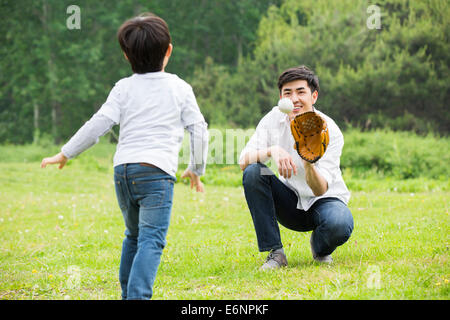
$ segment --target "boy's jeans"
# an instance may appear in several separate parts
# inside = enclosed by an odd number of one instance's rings
[[[150,299],[152,295],[152,289],[163,249],[166,243],[166,236],[169,225],[173,197],[174,177],[155,167],[144,166],[139,163],[118,165],[114,169],[114,175],[117,199],[124,218],[126,229],[123,243],[119,274],[119,278],[122,290],[122,299]]]
[[[244,192],[253,221],[257,237],[259,250],[266,251],[282,248],[279,226],[277,220],[286,228],[297,231],[314,231],[312,235],[312,245],[317,255],[322,256],[330,254],[339,246],[347,241],[353,231],[353,217],[348,207],[341,201],[336,198],[320,198],[307,212],[296,208],[298,200],[297,195],[280,181],[275,175],[261,174],[261,168],[265,174],[269,169],[261,163],[255,163],[250,165],[244,170],[243,179]]]

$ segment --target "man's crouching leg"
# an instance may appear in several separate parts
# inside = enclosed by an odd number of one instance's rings
[[[243,186],[246,199],[252,218],[257,237],[259,252],[270,251],[268,258],[263,267],[275,268],[287,265],[287,260],[282,248],[279,226],[276,217],[274,202],[272,194],[272,182],[276,177],[267,166],[260,163],[249,164],[244,171],[243,176]]]
[[[313,232],[310,240],[313,257],[316,261],[323,262],[332,262],[331,253],[339,246],[345,243],[350,237],[353,230],[354,224],[352,215],[348,207],[341,201],[335,198],[325,198],[317,201],[310,210],[317,216],[317,220],[318,225]]]

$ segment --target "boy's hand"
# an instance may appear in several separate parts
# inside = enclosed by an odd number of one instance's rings
[[[46,158],[43,159],[41,163],[41,168],[45,168],[48,164],[59,164],[59,169],[61,169],[64,167],[68,160],[64,155],[62,152],[61,152],[56,155],[52,157]]]
[[[203,184],[200,180],[200,177],[198,176],[188,169],[186,169],[182,175],[181,178],[189,178],[190,180],[191,190],[195,185],[197,193],[198,192],[204,192],[204,188]]]

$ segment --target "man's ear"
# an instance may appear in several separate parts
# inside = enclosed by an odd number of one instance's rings
[[[125,52],[123,52],[125,59],[129,61],[129,60]]]
[[[318,92],[316,89],[312,94],[312,104],[314,105],[317,100],[318,96]]]

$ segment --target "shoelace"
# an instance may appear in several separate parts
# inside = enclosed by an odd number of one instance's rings
[[[275,258],[275,254],[272,252],[271,251],[266,259],[266,262],[272,259],[276,261]]]

